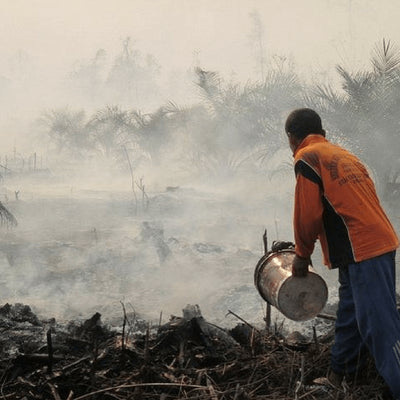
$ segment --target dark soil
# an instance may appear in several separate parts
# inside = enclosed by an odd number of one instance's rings
[[[360,399],[379,400],[391,398],[384,383],[377,373],[371,361],[358,377],[352,377],[339,391],[312,384],[315,378],[326,375],[329,364],[329,350],[332,339],[331,333],[318,338],[317,331],[311,343],[298,333],[294,332],[284,337],[278,332],[261,331],[246,323],[240,323],[233,329],[228,331],[207,322],[202,316],[197,306],[185,307],[182,317],[172,316],[169,322],[160,326],[152,326],[133,315],[124,315],[120,328],[107,327],[101,321],[101,315],[97,313],[85,321],[60,325],[53,319],[41,321],[33,314],[29,306],[19,304],[13,305],[7,304],[0,308],[1,346],[1,399],[75,400],[92,399],[272,399]]]

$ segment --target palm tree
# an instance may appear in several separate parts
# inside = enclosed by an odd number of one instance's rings
[[[108,106],[97,111],[88,123],[88,129],[90,132],[93,139],[94,146],[109,159],[115,151],[120,151],[121,146],[126,144],[130,135],[134,128],[134,121],[131,115],[128,111],[123,110],[118,106]]]
[[[45,128],[46,132],[50,139],[55,144],[58,151],[67,151],[75,156],[81,156],[84,151],[90,149],[91,147],[90,137],[86,128],[86,119],[84,110],[76,111],[72,111],[67,108],[51,110],[42,114],[39,120],[39,124]]]
[[[209,109],[211,122],[207,134],[211,145],[208,153],[211,157],[212,165],[223,165],[224,159],[227,168],[238,168],[256,159],[264,161],[285,145],[282,133],[282,117],[291,109],[300,105],[300,96],[302,89],[296,75],[291,70],[277,69],[267,72],[264,82],[248,83],[243,86],[233,82],[225,83],[216,72],[206,71],[197,68],[196,72],[198,79],[197,84],[200,89],[203,101]]]
[[[344,142],[354,151],[360,155],[374,172],[376,176],[378,187],[384,196],[388,199],[400,174],[399,154],[400,150],[400,123],[398,116],[400,109],[400,50],[389,41],[383,39],[382,44],[375,46],[371,59],[371,70],[350,73],[344,68],[338,65],[337,70],[341,78],[342,92],[336,91],[329,86],[316,86],[305,99],[308,105],[319,110],[326,123],[336,140]]]

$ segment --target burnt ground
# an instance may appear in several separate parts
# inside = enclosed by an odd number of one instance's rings
[[[105,326],[98,312],[84,321],[73,321],[61,324],[54,319],[44,320],[38,318],[27,304],[5,304],[0,308],[1,350],[1,378],[0,399],[76,400],[93,399],[211,399],[284,399],[359,399],[382,400],[391,398],[384,383],[377,373],[371,360],[361,374],[348,380],[341,390],[334,390],[313,384],[314,379],[325,375],[329,364],[329,349],[332,342],[332,331],[328,329],[324,335],[315,330],[313,340],[308,340],[299,333],[293,332],[284,336],[275,326],[261,331],[245,321],[240,321],[233,329],[227,330],[207,322],[203,317],[198,306],[186,306],[182,316],[172,316],[167,323],[154,326],[124,311],[120,327]]]
[[[286,209],[275,211],[275,200],[249,214],[243,211],[240,202],[222,201],[190,191],[179,190],[157,196],[143,215],[133,216],[127,200],[117,194],[108,201],[76,198],[25,201],[23,192],[20,200],[8,204],[20,223],[13,231],[4,233],[0,251],[0,287],[4,304],[0,309],[0,399],[76,400],[91,399],[235,399],[341,399],[384,400],[391,399],[371,360],[358,377],[352,377],[339,392],[316,386],[312,380],[326,374],[329,364],[329,350],[332,343],[332,322],[316,320],[314,338],[306,338],[293,332],[284,332],[279,323],[267,330],[253,327],[254,321],[259,319],[259,299],[254,291],[253,271],[262,249],[261,235],[265,227],[261,217],[270,203],[273,215],[284,215]],[[236,319],[239,325],[224,329],[206,321],[197,308],[180,316],[174,314],[167,323],[151,323],[133,313],[120,316],[119,299],[131,300],[137,310],[169,314],[176,304],[186,304],[187,298],[205,307],[205,315],[210,315],[218,326],[229,307],[251,324]],[[264,218],[278,226],[281,237],[289,237],[283,220]],[[62,321],[45,317],[47,312],[51,315],[60,308],[69,312],[61,315]],[[105,315],[111,300],[118,305],[118,311]],[[337,280],[334,272],[329,271],[325,279]],[[333,303],[336,299],[330,283],[330,296]],[[107,317],[116,322],[107,325],[104,321]],[[268,227],[271,234],[271,242],[275,237],[273,228]],[[42,314],[39,318],[27,304]],[[26,304],[14,304],[16,300]]]

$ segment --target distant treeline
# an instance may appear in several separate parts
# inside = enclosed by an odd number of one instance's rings
[[[336,66],[342,86],[337,89],[323,82],[311,85],[303,83],[293,69],[283,63],[266,72],[263,80],[242,84],[231,80],[227,81],[217,73],[196,68],[194,72],[195,81],[199,94],[197,105],[179,106],[171,100],[151,113],[144,113],[136,109],[124,109],[117,105],[109,105],[89,115],[83,110],[53,109],[40,116],[42,130],[58,151],[72,155],[77,159],[100,154],[119,163],[126,163],[126,155],[132,158],[134,167],[144,160],[157,164],[173,157],[183,163],[186,167],[204,174],[234,173],[250,166],[258,168],[275,168],[267,163],[280,149],[287,148],[287,140],[283,131],[283,121],[292,108],[307,106],[316,109],[321,115],[330,139],[344,145],[356,153],[368,164],[381,191],[389,197],[395,190],[400,173],[400,124],[398,116],[400,105],[400,53],[397,47],[385,40],[373,49],[370,67],[364,70],[351,72],[340,66]],[[128,52],[126,57],[133,57]]]

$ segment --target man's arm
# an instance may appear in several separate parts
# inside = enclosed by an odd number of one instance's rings
[[[322,218],[323,208],[321,198],[321,189],[319,185],[313,181],[305,177],[301,173],[297,173],[297,179],[295,192],[294,211],[294,219],[293,223],[294,229],[296,256],[293,263],[292,272],[294,276],[306,276],[311,255],[314,249],[315,243],[319,234],[322,230]]]

